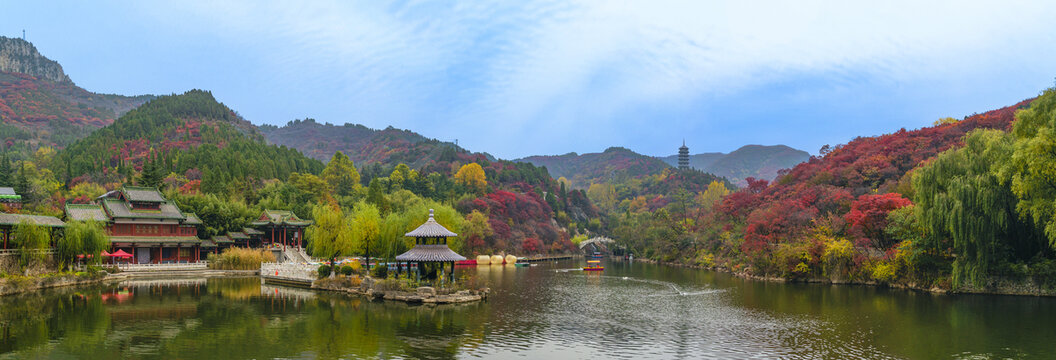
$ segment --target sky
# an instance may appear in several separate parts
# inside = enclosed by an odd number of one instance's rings
[[[25,36],[44,55],[59,62],[76,84],[90,91],[128,95],[177,93],[203,88],[253,123],[281,125],[295,119],[311,118],[332,124],[359,123],[373,128],[398,127],[507,159],[536,155],[597,152],[616,145],[654,156],[675,154],[684,139],[692,153],[732,151],[745,144],[784,144],[816,154],[821,145],[846,143],[854,138],[923,127],[945,116],[958,118],[1017,103],[1055,85],[1056,69],[1056,4],[1050,1],[898,1],[876,2],[840,1],[400,1],[0,1],[0,36]]]

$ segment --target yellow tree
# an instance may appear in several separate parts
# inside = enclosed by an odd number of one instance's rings
[[[372,248],[376,248],[380,232],[382,219],[378,208],[372,204],[361,201],[355,205],[352,214],[352,226],[354,241],[360,253],[365,255],[367,269],[369,270]]]
[[[730,190],[724,185],[726,183],[715,180],[710,183],[705,191],[700,193],[696,198],[696,202],[705,210],[709,210],[724,197],[730,193]]]
[[[461,167],[455,175],[455,179],[457,183],[467,187],[477,193],[483,193],[487,186],[487,182],[483,168],[478,163],[469,163]]]
[[[613,210],[617,202],[614,185],[594,183],[589,186],[587,192],[588,198],[596,204],[606,210]]]

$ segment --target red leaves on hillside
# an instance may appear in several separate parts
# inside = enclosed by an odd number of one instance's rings
[[[1029,105],[1028,100],[1016,105],[973,116],[959,122],[911,131],[903,129],[891,134],[874,137],[857,138],[845,145],[839,146],[822,157],[813,157],[807,162],[799,164],[769,186],[765,181],[749,179],[747,187],[726,197],[716,209],[716,219],[727,223],[722,227],[728,231],[743,227],[744,235],[743,251],[750,255],[756,255],[769,249],[772,244],[794,241],[803,237],[811,227],[819,226],[818,221],[824,220],[824,226],[841,227],[844,219],[851,225],[848,234],[860,245],[870,244],[880,250],[891,245],[884,238],[883,229],[886,225],[886,216],[890,211],[910,204],[909,200],[896,193],[891,193],[905,178],[905,174],[926,160],[958,144],[967,132],[979,128],[1008,129],[1013,121],[1015,110]],[[830,228],[831,231],[842,232],[841,228]]]
[[[876,195],[868,194],[860,196],[857,200],[852,203],[850,211],[844,216],[850,227],[851,232],[863,240],[870,240],[876,248],[884,248],[888,245],[881,240],[885,238],[883,231],[887,224],[887,216],[891,211],[913,204],[910,200],[903,197],[897,193],[886,193],[888,194]]]

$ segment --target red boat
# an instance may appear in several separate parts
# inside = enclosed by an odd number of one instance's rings
[[[477,265],[477,260],[473,259],[468,259],[470,260],[464,260],[456,262],[455,265],[464,266],[474,265],[473,266]]]
[[[587,266],[583,267],[582,270],[585,271],[603,271],[604,267],[600,264],[600,260],[588,260],[587,262]]]

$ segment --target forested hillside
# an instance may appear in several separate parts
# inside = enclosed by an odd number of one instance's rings
[[[296,172],[318,172],[323,166],[321,162],[306,158],[296,150],[267,145],[254,126],[214,99],[208,91],[193,90],[183,94],[159,97],[124,115],[111,125],[99,130],[59,152],[52,167],[64,180],[74,184],[85,181],[100,183],[128,182],[145,170],[149,172],[140,180],[144,186],[158,186],[163,180],[177,186],[204,186],[206,191],[217,193],[275,178],[285,178]]]
[[[27,154],[40,146],[63,147],[101,127],[110,124],[120,115],[144,103],[153,97],[148,95],[131,97],[93,93],[76,86],[63,71],[61,65],[39,54],[33,45],[20,39],[0,37],[0,124],[0,139],[6,149],[16,150],[18,154]]]
[[[477,154],[472,154],[452,143],[427,138],[415,132],[391,127],[380,130],[373,129],[357,124],[346,124],[338,126],[329,123],[321,124],[312,119],[292,121],[281,127],[266,125],[259,127],[270,143],[298,149],[310,157],[324,161],[339,150],[358,164],[376,163],[383,166],[393,166],[402,163],[417,169],[438,162],[450,162],[456,160],[471,161],[478,158]],[[490,160],[495,160],[486,154],[479,154]]]
[[[205,238],[239,230],[264,209],[292,210],[304,219],[338,216],[345,219],[343,227],[325,230],[329,232],[347,232],[356,239],[357,248],[348,255],[394,256],[410,246],[403,234],[423,222],[430,208],[436,209],[438,219],[461,236],[451,246],[469,255],[501,252],[538,253],[575,251],[573,241],[601,228],[600,215],[582,190],[570,190],[549,176],[545,169],[525,163],[489,160],[485,155],[457,152],[422,162],[420,167],[372,162],[357,164],[341,152],[332,154],[326,165],[289,147],[268,144],[258,129],[203,90],[194,90],[178,95],[161,96],[125,114],[111,124],[59,151],[44,146],[21,160],[7,152],[0,156],[0,186],[13,186],[23,197],[25,207],[5,210],[58,215],[67,202],[86,203],[105,192],[126,185],[158,187],[186,211],[196,213],[203,220],[199,234]],[[387,161],[396,161],[406,149],[392,149]],[[364,226],[378,231],[362,234]]]
[[[827,278],[840,281],[902,283],[923,287],[985,286],[988,276],[1050,276],[1055,269],[1052,249],[1042,235],[1052,224],[1051,198],[1055,192],[1046,181],[1053,176],[1045,171],[1046,147],[1051,147],[1056,92],[1049,90],[1041,98],[958,120],[948,118],[937,121],[935,126],[909,131],[904,129],[884,136],[856,138],[847,144],[824,149],[820,157],[814,157],[779,176],[774,183],[749,178],[747,187],[716,201],[698,204],[681,216],[662,210],[625,213],[609,222],[617,239],[648,257],[754,274],[790,278]]]
[[[539,166],[546,167],[553,178],[566,178],[571,187],[584,189],[595,183],[617,183],[661,173],[665,169],[670,167],[662,161],[649,156],[642,155],[621,147],[611,147],[600,153],[591,153],[583,154],[569,153],[564,155],[548,156],[532,156],[517,160]]]
[[[810,158],[809,153],[783,145],[764,146],[760,145],[746,145],[728,154],[718,153],[707,153],[690,155],[690,167],[726,178],[739,186],[747,186],[747,178],[770,180],[776,178],[780,170],[788,169]],[[664,162],[672,166],[677,166],[677,154],[661,158]]]

